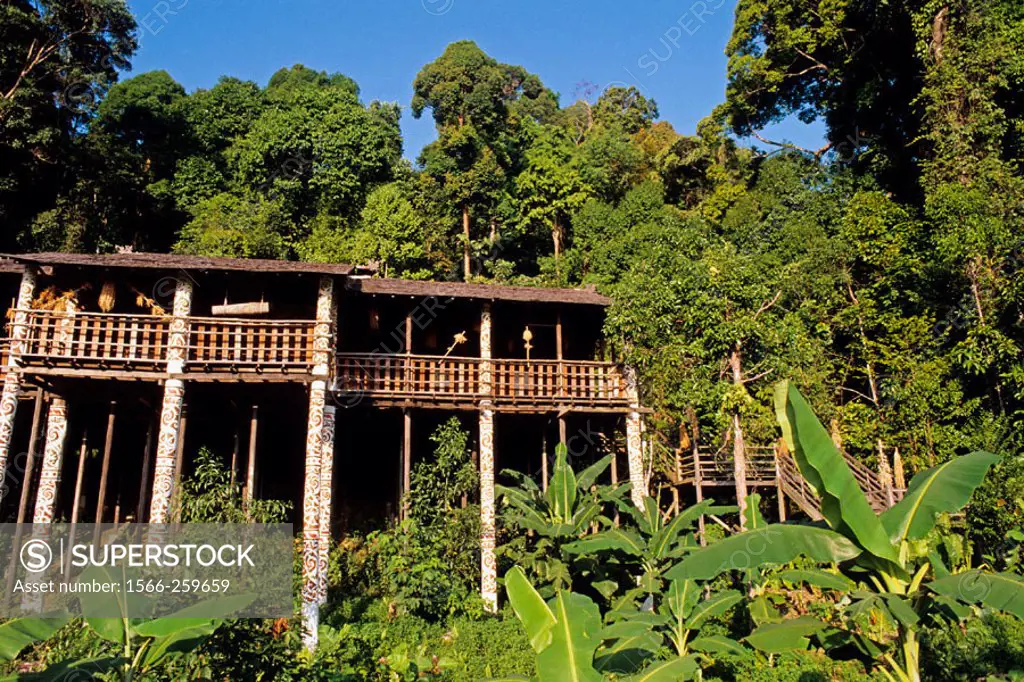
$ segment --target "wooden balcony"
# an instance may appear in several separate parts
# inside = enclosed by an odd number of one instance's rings
[[[417,402],[460,403],[472,406],[481,400],[491,400],[495,405],[528,409],[540,406],[567,405],[613,408],[620,409],[628,405],[625,381],[618,367],[614,363],[566,360],[543,360],[535,361],[500,359],[485,361],[479,358],[367,353],[338,353],[337,358],[337,388],[341,393],[387,403]],[[491,367],[491,384],[489,390],[482,376],[485,363]]]
[[[157,377],[166,373],[172,316],[113,314],[32,310],[27,314],[27,335],[21,362],[26,368],[42,373],[129,375],[135,378]],[[265,320],[189,317],[189,336],[184,371],[199,378],[208,377],[307,374],[312,370],[316,322],[312,320]]]
[[[22,360],[25,366],[37,365],[102,369],[113,368],[132,368],[152,370],[161,370],[166,363],[170,318],[161,316],[104,314],[78,312],[74,313],[34,310],[29,312],[27,322],[27,333]]]

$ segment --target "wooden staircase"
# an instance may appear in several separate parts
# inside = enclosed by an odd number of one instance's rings
[[[777,487],[780,498],[789,497],[797,507],[814,520],[822,519],[820,501],[816,492],[804,478],[790,452],[774,446],[748,446],[746,464],[747,484],[749,488]],[[677,492],[680,486],[694,486],[697,490],[697,500],[703,499],[705,489],[721,487],[732,489],[735,485],[734,466],[731,453],[717,453],[713,455],[692,451],[686,452],[675,451],[675,471],[669,477],[670,486]],[[884,485],[878,474],[844,451],[843,456],[855,478],[875,511],[880,512],[892,506],[903,497],[904,490]],[[784,508],[780,506],[780,517]]]
[[[812,519],[817,520],[822,519],[820,498],[801,474],[790,452],[776,450],[778,474],[778,483],[781,491]],[[905,490],[884,486],[879,475],[844,451],[843,456],[873,509],[878,513],[892,506],[902,498]]]

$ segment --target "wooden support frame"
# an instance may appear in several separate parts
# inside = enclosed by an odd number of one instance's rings
[[[251,412],[250,421],[247,466],[247,472],[244,499],[247,508],[249,502],[253,500],[255,496],[255,486],[257,471],[258,434],[259,428],[259,406],[253,403]]]
[[[155,431],[154,420],[149,418],[143,456],[143,464],[140,476],[140,481],[138,497],[138,502],[136,510],[136,521],[140,523],[143,522],[143,516],[146,508],[148,495],[150,472],[152,468],[153,448]]]
[[[112,450],[117,412],[117,401],[110,401],[102,460],[100,480],[94,524],[102,524],[105,508],[106,496]]]
[[[63,460],[63,453],[67,432],[67,403],[63,397],[54,396],[51,400],[48,412],[43,460],[33,519],[33,524],[48,524],[53,522],[56,504],[57,491]]]
[[[27,509],[30,496],[37,452],[38,448],[39,430],[44,399],[44,392],[42,388],[37,388],[35,394],[30,438],[22,480],[17,519],[17,524],[24,523],[27,513]],[[17,540],[14,546],[18,546]]]

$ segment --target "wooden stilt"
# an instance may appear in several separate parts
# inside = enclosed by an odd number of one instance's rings
[[[16,531],[13,547],[20,547],[23,534],[23,524],[26,517],[34,470],[44,394],[41,388],[37,388],[35,398],[29,444],[24,470],[22,478]],[[12,553],[11,563],[9,567],[6,588],[6,594],[12,594],[16,573],[14,565],[16,554]]]
[[[154,421],[151,417],[149,421],[144,449],[142,467],[140,478],[138,501],[136,512],[136,522],[142,523],[144,520],[144,512],[147,506],[148,496],[150,471],[152,466],[153,446],[153,441],[155,432]]]
[[[258,435],[259,417],[259,406],[254,404],[252,407],[250,422],[249,441],[247,465],[247,474],[245,492],[245,498],[246,504],[254,498],[254,489],[256,474],[257,439]]]
[[[733,419],[733,445],[734,473],[737,502],[739,509],[739,523],[741,531],[746,529],[746,509],[748,492],[747,483],[747,475],[745,445],[743,434],[740,423],[739,414],[734,414]]]
[[[83,435],[80,447],[75,487],[71,517],[71,525],[78,523],[81,505],[82,486],[84,477],[85,463],[87,458],[87,433]]]
[[[558,397],[562,398],[566,397],[566,393],[565,368],[563,364],[563,333],[562,322],[560,312],[556,316],[555,332],[556,334],[556,358],[558,361]],[[560,441],[564,444],[566,440],[565,436],[564,419],[560,415],[559,419],[560,433]]]
[[[612,441],[612,456],[610,468],[611,483],[613,487],[617,487],[619,482],[618,471],[618,450],[614,438]],[[614,517],[614,524],[617,528],[620,522],[618,510],[616,509]]]
[[[116,401],[111,401],[109,407],[108,417],[102,461],[100,482],[94,523],[99,524],[103,523],[104,511],[110,464],[116,416]]]
[[[182,476],[185,447],[185,442],[188,414],[188,405],[183,403],[181,414],[177,444],[175,455],[174,484],[175,491],[177,491]]]
[[[238,462],[240,450],[240,435],[236,419],[236,423],[234,431],[230,471],[230,480],[229,482],[232,489],[234,488],[237,478],[238,468]]]
[[[190,330],[189,316],[191,311],[192,281],[186,277],[176,279],[173,306],[173,318],[170,325],[167,353],[167,371],[170,376],[164,383],[164,393],[161,407],[160,424],[154,466],[149,518],[150,524],[164,524],[168,522],[175,483],[179,445],[182,433],[181,424],[185,390],[185,385],[182,378],[188,353]]]
[[[402,519],[407,518],[409,513],[409,506],[407,498],[410,490],[411,482],[411,458],[412,436],[412,425],[410,409],[406,408],[403,411],[403,443],[402,466]]]
[[[699,451],[695,438],[693,450],[694,472],[695,499],[698,504],[703,501],[704,497],[703,495],[702,476],[700,457]],[[701,545],[706,545],[705,524],[705,515],[701,514],[698,519],[698,532],[699,540]]]
[[[642,419],[639,409],[639,392],[635,370],[629,366],[625,366],[626,389],[631,409],[626,415],[626,435],[627,457],[631,487],[631,499],[635,506],[642,510],[644,506],[644,498],[648,496],[647,483],[644,469],[643,452],[643,428]]]
[[[21,356],[24,351],[24,345],[29,333],[28,316],[36,285],[36,272],[34,267],[28,266],[23,271],[13,318],[10,325],[10,344],[8,349],[6,365],[8,370],[4,375],[2,391],[0,395],[0,484],[6,475],[9,454],[21,387],[21,375],[17,370],[21,363]]]
[[[69,533],[69,546],[74,544],[76,531],[76,527],[78,523],[81,507],[81,500],[82,488],[84,477],[85,463],[88,455],[87,442],[87,432],[83,434],[82,441],[80,446],[73,503]],[[69,552],[63,570],[66,575],[70,570],[71,555]]]
[[[34,404],[29,444],[22,480],[22,487],[20,495],[17,523],[21,524],[25,521],[30,493],[38,444],[43,398],[43,392],[41,388],[37,388]],[[16,541],[15,546],[19,546]]]
[[[314,346],[312,374],[317,377],[310,385],[302,513],[303,559],[301,597],[302,639],[305,650],[313,651],[318,642],[321,585],[326,585],[326,580],[321,581],[321,546],[325,541],[322,531],[322,511],[323,500],[321,496],[324,428],[325,422],[327,381],[336,351],[334,331],[337,308],[334,295],[334,279],[324,276],[319,279],[316,312],[316,335]],[[330,479],[330,471],[325,478]]]
[[[494,475],[495,465],[494,430],[494,411],[490,399],[481,400],[479,415],[479,485],[481,525],[481,596],[488,611],[497,613],[496,527]],[[489,303],[484,303],[481,313],[480,340],[481,374],[481,392],[488,396],[492,390],[492,311]]]
[[[549,469],[547,443],[546,424],[545,429],[542,435],[541,471],[542,489],[545,493],[548,487],[549,473]]]
[[[328,591],[328,570],[331,541],[331,527],[333,488],[333,471],[336,416],[336,407],[327,404],[324,409],[324,418],[321,436],[321,472],[320,487],[319,550],[318,581],[319,579],[318,602],[321,606],[327,603]]]
[[[786,500],[781,472],[778,461],[778,456],[777,445],[773,444],[773,450],[775,465],[775,471],[778,511],[779,521],[782,522],[786,521],[787,513],[786,504]]]
[[[62,397],[53,397],[48,410],[46,433],[46,439],[33,519],[33,524],[52,524],[55,512],[58,485],[63,459],[63,451],[67,433],[67,403]]]

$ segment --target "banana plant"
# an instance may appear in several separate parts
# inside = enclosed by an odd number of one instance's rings
[[[664,573],[674,562],[699,545],[693,532],[695,523],[702,514],[734,512],[735,507],[716,507],[711,499],[683,510],[676,516],[666,519],[653,497],[645,497],[642,510],[627,500],[623,501],[620,510],[631,523],[618,527],[610,527],[566,545],[563,551],[573,555],[596,555],[605,567],[614,562],[625,568],[625,577],[631,585],[618,600],[618,604],[628,604],[645,594],[659,594],[665,590]],[[608,583],[594,585],[607,598],[615,594],[619,585]]]
[[[39,673],[25,674],[4,678],[0,682],[91,679],[93,675],[115,671],[122,682],[130,682],[139,675],[150,672],[170,657],[185,654],[195,649],[224,622],[224,618],[213,617],[209,614],[238,612],[254,600],[255,595],[249,594],[207,600],[200,604],[184,608],[163,618],[130,618],[126,592],[111,594],[84,592],[79,595],[83,611],[87,613],[120,612],[121,616],[108,618],[85,617],[85,625],[94,635],[115,645],[117,652],[107,656],[62,661]],[[0,658],[11,660],[28,645],[47,639],[71,619],[65,613],[49,617],[12,620],[0,626]],[[109,582],[122,578],[107,568],[91,567],[80,576],[79,580]],[[146,610],[148,601],[143,595],[131,595],[133,613]]]
[[[496,486],[496,493],[502,501],[505,527],[525,531],[518,534],[500,548],[501,553],[527,568],[545,596],[551,596],[558,590],[571,588],[573,572],[569,569],[572,558],[563,551],[565,546],[593,531],[594,527],[609,527],[613,522],[604,513],[605,509],[611,508],[628,493],[628,484],[615,487],[597,485],[597,479],[610,465],[611,455],[603,458],[577,475],[568,462],[566,446],[559,443],[548,489],[544,491],[529,477],[512,471],[502,472],[519,480],[517,487]],[[593,565],[580,572],[593,580],[599,567]]]
[[[1024,617],[1024,583],[1018,575],[973,570],[951,575],[927,541],[941,515],[962,510],[999,456],[982,451],[964,455],[915,475],[903,500],[877,516],[841,454],[798,390],[785,381],[776,386],[776,411],[783,435],[803,476],[819,495],[825,525],[770,524],[691,552],[665,574],[670,579],[709,580],[725,572],[759,566],[784,565],[801,557],[838,568],[858,586],[848,593],[851,604],[845,609],[852,626],[840,633],[828,632],[826,625],[808,617],[760,626],[746,641],[765,652],[808,645],[808,637],[818,632],[820,639],[841,644],[849,640],[880,661],[882,669],[893,682],[920,682],[918,627],[925,615],[965,614],[967,605],[982,605]],[[867,615],[871,621],[884,620],[899,644],[896,651],[887,650],[884,637],[873,638],[856,625],[859,616]],[[799,572],[789,574],[790,579],[801,580]]]
[[[524,627],[535,653],[538,682],[602,682],[606,679],[608,651],[603,645],[604,640],[634,639],[632,635],[617,634],[603,627],[599,608],[591,599],[583,595],[560,590],[547,603],[518,566],[514,567],[505,574],[505,583],[510,603]],[[673,682],[692,679],[700,668],[694,656],[686,655],[651,662],[647,656],[620,656],[615,679],[624,682]],[[640,629],[644,626],[637,621],[633,629]],[[680,596],[681,603],[689,601],[688,597]]]
[[[734,639],[719,635],[697,636],[700,630],[710,619],[720,616],[743,600],[743,594],[733,589],[709,595],[695,580],[673,580],[657,607],[629,611],[619,610],[608,612],[607,619],[613,621],[602,630],[601,637],[606,643],[598,653],[594,665],[603,672],[616,673],[629,672],[638,660],[654,660],[668,650],[670,657],[692,660],[695,671],[704,662],[713,662],[712,655],[721,653],[736,656],[746,656],[750,651]]]

